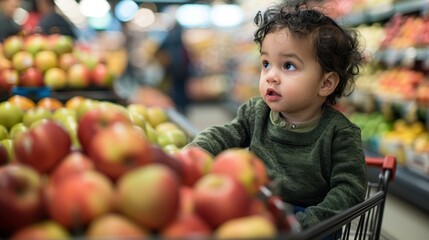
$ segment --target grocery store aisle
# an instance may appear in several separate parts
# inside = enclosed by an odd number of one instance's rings
[[[388,195],[386,203],[381,236],[381,239],[392,240],[423,240],[428,239],[429,233],[429,213],[423,211],[393,195]],[[232,119],[234,115],[225,105],[213,103],[206,103],[202,104],[192,104],[186,117],[195,128],[199,131],[209,126],[226,122]]]

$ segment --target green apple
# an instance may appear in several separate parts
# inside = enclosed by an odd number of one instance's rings
[[[1,140],[9,138],[8,130],[5,126],[1,125],[0,126],[0,140]]]
[[[158,134],[159,134],[165,131],[173,129],[180,129],[180,128],[176,123],[170,122],[163,122],[165,123],[161,123],[156,126],[155,129],[157,133]]]
[[[23,116],[22,121],[23,122],[25,126],[29,127],[35,122],[42,119],[50,119],[52,116],[52,112],[47,109],[39,107],[35,107],[26,111]]]
[[[150,123],[146,122],[145,127],[145,131],[146,135],[150,142],[154,144],[158,144],[157,135],[155,130],[151,125]]]
[[[101,108],[116,109],[120,111],[118,112],[122,112],[132,123],[132,117],[131,117],[129,112],[127,108],[119,104],[107,101],[102,101],[100,102],[100,106]]]
[[[179,129],[170,129],[168,130],[164,130],[164,131],[157,134],[157,140],[159,145],[163,147],[170,144],[176,145],[179,149],[180,148],[184,147],[188,142],[188,138],[186,134],[183,130]]]
[[[132,103],[127,105],[127,108],[129,112],[136,112],[143,116],[146,120],[147,116],[147,107],[145,105],[136,103]]]
[[[133,124],[142,128],[143,129],[145,128],[146,122],[146,121],[143,115],[139,114],[138,112],[128,111],[129,115],[131,118]]]
[[[21,122],[23,117],[24,113],[19,107],[7,101],[3,101],[5,102],[0,103],[0,125],[2,125],[8,129],[12,128],[11,127],[17,123]]]
[[[98,100],[91,99],[87,98],[89,99],[84,99],[81,104],[77,107],[76,112],[76,117],[78,121],[88,110],[98,108],[100,103]]]
[[[66,121],[71,118],[72,119],[76,120],[76,111],[73,109],[68,108],[64,107],[61,107],[54,111],[53,116],[52,114],[52,119],[60,122],[65,121]]]
[[[151,126],[155,128],[158,124],[169,121],[168,120],[168,116],[164,108],[158,107],[149,107],[147,110],[147,116],[146,120],[151,124]]]
[[[1,144],[6,148],[8,155],[8,157],[9,161],[13,161],[14,159],[15,153],[14,155],[13,144],[13,140],[11,139],[4,139],[0,141]]]
[[[162,147],[163,150],[167,153],[173,155],[181,150],[180,149],[180,148],[173,144],[169,144],[167,145]]]
[[[9,132],[9,138],[13,140],[14,139],[20,134],[25,132],[29,129],[28,128],[24,123],[20,122],[11,127],[10,131]]]

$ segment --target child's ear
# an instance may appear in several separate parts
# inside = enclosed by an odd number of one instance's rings
[[[319,92],[319,95],[325,97],[329,96],[336,88],[339,82],[339,75],[335,72],[328,72],[330,73],[325,73],[323,76],[323,78]]]

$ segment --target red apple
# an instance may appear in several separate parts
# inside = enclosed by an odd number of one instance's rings
[[[84,65],[80,63],[76,63],[69,68],[67,72],[67,84],[70,88],[77,89],[81,89],[85,88],[89,86],[91,82],[91,73],[89,69]]]
[[[183,170],[183,182],[185,185],[192,186],[203,176],[211,171],[214,159],[212,155],[203,149],[195,146],[190,146],[180,150],[173,155],[179,160]]]
[[[18,85],[19,83],[19,73],[17,70],[13,69],[5,69],[0,71],[0,89],[11,90],[12,88],[13,87]]]
[[[71,140],[66,130],[58,123],[52,120],[42,120],[41,123],[27,131],[17,136],[14,143],[14,150],[16,159],[20,162],[30,165],[41,173],[48,173],[70,152]]]
[[[48,42],[46,37],[40,34],[34,34],[29,36],[24,39],[24,49],[33,55],[33,56],[40,51],[49,49],[48,48]]]
[[[3,70],[12,68],[12,63],[11,61],[0,54],[0,71],[4,71]]]
[[[20,228],[39,220],[43,216],[42,185],[40,174],[31,167],[21,164],[13,163],[0,167],[0,211],[1,215],[0,220],[0,233],[10,233]]]
[[[114,79],[114,75],[112,71],[108,68],[107,64],[103,63],[98,63],[91,72],[91,78],[92,82],[95,86],[104,87],[111,87],[113,83]]]
[[[129,172],[119,179],[116,190],[116,206],[119,212],[132,219],[142,226],[149,229],[159,230],[165,227],[169,224],[176,218],[179,207],[179,188],[180,184],[177,176],[172,170],[165,166],[160,164],[149,164],[135,169]]]
[[[88,155],[94,162],[96,169],[105,174],[112,179],[116,180],[124,174],[136,167],[151,163],[152,159],[150,148],[150,144],[148,140],[130,124],[119,122],[97,132],[92,139],[90,146],[88,149]]]
[[[70,239],[71,237],[70,233],[62,226],[58,223],[54,221],[50,220],[47,220],[39,222],[24,227],[24,228],[20,229],[11,236],[10,240],[27,240],[29,239],[34,240],[57,239]]]
[[[92,161],[89,157],[78,151],[74,151],[69,153],[60,163],[53,171],[51,175],[51,179],[54,183],[58,183],[76,174],[79,174],[87,170],[94,170],[94,166]]]
[[[226,175],[209,173],[196,182],[194,186],[194,206],[197,214],[214,228],[217,227],[226,221],[234,218],[246,216],[248,212],[251,201],[251,197],[247,192],[243,185],[234,178],[230,176]]]
[[[53,35],[50,35],[48,40],[50,44],[52,50],[59,55],[61,55],[65,53],[69,53],[73,51],[74,43],[73,38],[69,36],[65,35],[55,34],[51,34]]]
[[[180,204],[179,211],[178,216],[185,215],[193,214],[194,212],[194,202],[193,191],[192,187],[181,185],[180,190]]]
[[[68,177],[57,183],[53,182],[46,188],[46,196],[48,212],[50,217],[68,229],[79,229],[85,226],[95,219],[111,211],[114,188],[110,180],[102,174],[93,170],[88,170],[81,173]]]
[[[48,50],[44,50],[37,53],[36,54],[34,58],[34,62],[36,67],[38,68],[43,72],[51,68],[57,67],[58,65],[58,61],[57,56],[54,51]]]
[[[88,152],[91,140],[96,134],[99,130],[106,128],[114,123],[119,122],[128,123],[126,124],[132,125],[132,123],[128,117],[122,112],[116,109],[112,108],[98,108],[99,105],[91,104],[94,102],[91,100],[85,100],[82,104],[77,111],[78,124],[78,128],[77,133],[79,141],[84,151]],[[85,110],[84,114],[79,112]],[[88,104],[88,106],[85,105]]]
[[[268,179],[265,166],[261,159],[253,153],[246,149],[232,148],[233,149],[228,149],[222,152],[215,157],[214,163],[211,172],[218,174],[224,174],[232,176],[244,185],[249,194],[254,195],[258,192],[260,187],[268,183]]]
[[[74,54],[70,53],[65,53],[59,56],[59,67],[67,71],[70,67],[78,62],[77,59]]]
[[[3,43],[3,53],[6,58],[11,59],[12,59],[13,55],[18,52],[23,50],[24,48],[24,40],[22,37],[15,35],[13,35],[6,38]]]
[[[172,239],[188,239],[186,238],[194,239],[192,238],[199,239],[199,238],[206,239],[210,239],[213,229],[196,214],[194,213],[192,214],[184,215],[180,216],[173,222],[162,230],[160,234],[161,238]]]
[[[46,71],[44,75],[44,85],[53,89],[53,90],[62,89],[66,87],[67,85],[67,75],[66,71],[62,69],[57,67],[54,67],[47,70]]]
[[[31,87],[37,87],[44,86],[44,78],[43,74],[39,69],[34,67],[31,67],[26,69],[20,74],[19,84],[20,86]]]
[[[14,54],[14,56],[12,58],[12,64],[15,69],[19,71],[23,71],[25,69],[32,67],[33,65],[34,60],[32,54],[26,51],[21,51]]]
[[[98,218],[91,222],[87,229],[84,236],[90,239],[103,238],[127,239],[132,238],[139,239],[149,237],[150,235],[149,231],[141,227],[136,223],[122,215],[114,213],[109,213]]]

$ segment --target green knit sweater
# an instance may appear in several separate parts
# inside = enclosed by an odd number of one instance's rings
[[[367,171],[364,153],[361,141],[360,129],[352,123],[341,113],[329,106],[325,108],[318,125],[312,130],[308,132],[295,132],[287,130],[283,127],[274,125],[270,120],[270,109],[259,96],[251,99],[240,107],[236,118],[224,125],[210,127],[198,134],[190,144],[200,146],[216,156],[221,151],[235,147],[248,148],[265,162],[270,176],[280,180],[280,194],[284,201],[297,206],[306,207],[305,211],[296,214],[304,229],[314,225],[364,200],[367,181]]]

